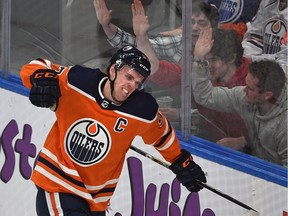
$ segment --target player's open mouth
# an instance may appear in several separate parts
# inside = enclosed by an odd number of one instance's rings
[[[126,99],[129,95],[129,91],[127,89],[123,88],[122,89],[124,99],[125,97]]]
[[[124,93],[127,94],[129,93],[128,90],[127,90],[123,88]]]

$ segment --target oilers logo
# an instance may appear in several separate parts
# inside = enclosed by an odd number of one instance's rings
[[[99,162],[105,158],[109,152],[111,145],[111,140],[110,135],[108,131],[105,126],[95,120],[91,119],[81,119],[73,124],[69,129],[66,134],[65,139],[65,148],[67,153],[72,160],[78,164],[82,166],[88,166],[93,165]]]
[[[228,23],[232,23],[236,21],[240,16],[242,13],[244,5],[244,0],[223,0],[225,1],[221,1],[221,3],[219,7],[219,12],[220,18],[219,16],[219,21],[221,24]]]
[[[285,22],[285,21],[275,18],[271,18],[267,23],[264,29],[263,38],[263,45],[264,45],[263,49],[264,53],[269,54],[273,54],[280,51],[281,47],[281,41],[284,37],[287,31],[287,25]]]

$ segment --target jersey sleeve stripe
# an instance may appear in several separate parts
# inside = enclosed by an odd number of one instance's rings
[[[95,186],[87,185],[83,186],[83,185],[78,183],[80,182],[68,176],[63,172],[56,167],[50,162],[44,158],[40,156],[39,159],[40,163],[41,162],[60,175],[65,179],[70,182],[81,187],[86,188],[89,192],[94,191],[102,190],[104,188],[108,185],[111,185],[116,186],[117,182],[118,184],[118,179],[114,179],[110,180],[105,183],[101,185]],[[49,155],[49,158],[57,158],[51,152],[45,148],[44,147],[44,152],[42,149],[42,153],[46,154],[44,155]],[[115,187],[114,187],[110,189],[108,187],[108,190],[114,191],[115,189]],[[70,172],[67,174],[71,173],[71,171],[77,171],[73,170],[70,169],[66,167],[64,168],[70,170]],[[58,160],[56,159],[56,162],[58,162]],[[60,164],[59,166],[64,166]],[[78,174],[74,176],[79,176]],[[99,191],[100,193],[102,192],[100,191]],[[54,159],[53,161],[55,161]]]
[[[92,197],[94,197],[101,194],[106,193],[113,193],[115,191],[115,187],[111,188],[104,188],[96,193],[91,193]]]
[[[165,131],[164,136],[162,136],[161,140],[156,144],[153,146],[156,148],[160,151],[162,151],[170,147],[173,143],[175,139],[175,133],[172,128],[170,124],[167,120],[166,118],[165,120],[165,127],[166,127]]]
[[[70,175],[76,176],[79,177],[79,175],[76,170],[70,169],[60,163],[55,155],[50,151],[46,148],[43,148],[41,151],[41,153],[45,154],[46,156],[57,164],[58,164],[59,167],[66,173]]]
[[[58,184],[75,194],[88,200],[92,200],[91,194],[89,193],[87,193],[77,189],[78,188],[73,187],[66,182],[62,180],[50,173],[46,170],[38,165],[36,165],[35,170],[36,171],[40,173],[52,181]]]
[[[159,148],[156,148],[160,151],[162,151],[168,149],[173,143],[176,137],[175,135],[175,131],[174,131],[171,129],[172,130],[172,133],[170,132],[172,135],[169,140],[163,147]],[[171,128],[171,125],[170,127]]]
[[[159,142],[155,145],[153,145],[157,148],[158,148],[163,145],[163,144],[167,139],[171,133],[172,131],[170,127],[168,131],[169,132],[165,131],[165,135],[163,136],[162,137]]]
[[[85,188],[85,186],[82,182],[78,181],[67,175],[61,170],[54,165],[50,162],[44,158],[40,156],[39,157],[38,161],[44,164],[52,170],[58,174],[63,178],[72,183],[73,184],[74,184],[80,187]]]
[[[108,201],[111,199],[111,196],[106,196],[104,197],[100,197],[93,199],[95,203],[107,202]]]
[[[90,191],[100,190],[108,185],[116,184],[118,183],[118,179],[113,179],[111,180],[110,180],[101,185],[97,186],[95,186],[85,185],[86,188]]]

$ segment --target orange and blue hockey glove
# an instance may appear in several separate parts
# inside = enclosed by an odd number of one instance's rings
[[[33,105],[40,107],[54,107],[53,111],[57,110],[58,104],[59,99],[61,95],[61,94],[59,86],[59,82],[57,73],[53,70],[47,69],[37,69],[30,77],[30,81],[32,85],[31,91],[30,92],[29,99]]]
[[[196,164],[193,160],[192,155],[186,150],[182,149],[181,151],[182,153],[179,158],[178,158],[170,165],[170,169],[176,174],[176,177],[180,183],[184,186],[191,192],[196,192],[200,191],[203,187],[198,184],[197,185],[197,180],[201,182],[206,183],[206,179],[205,175],[200,166]]]

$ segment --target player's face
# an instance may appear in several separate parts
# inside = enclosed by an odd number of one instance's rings
[[[255,104],[259,104],[263,102],[264,98],[264,94],[262,94],[259,90],[258,86],[257,85],[259,81],[258,78],[255,77],[249,73],[248,73],[245,80],[246,80],[246,86],[244,89],[244,90],[246,94],[246,100],[248,103]]]
[[[125,64],[118,72],[117,77],[114,83],[114,95],[113,95],[119,102],[123,102],[124,101],[136,90],[141,86],[142,86],[142,82],[144,78],[143,76],[142,76],[132,68],[126,65]]]

